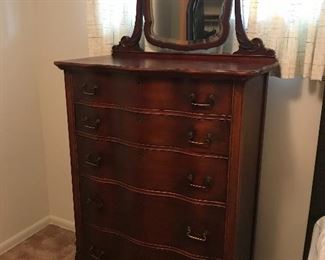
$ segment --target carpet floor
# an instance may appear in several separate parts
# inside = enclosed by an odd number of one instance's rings
[[[58,227],[53,225],[49,225],[44,229],[34,235],[25,241],[15,247],[4,254],[0,256],[0,260],[74,260],[75,252],[75,234],[72,232]]]

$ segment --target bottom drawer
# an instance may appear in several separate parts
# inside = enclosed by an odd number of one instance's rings
[[[79,260],[192,260],[202,260],[207,258],[189,256],[184,255],[183,252],[178,252],[157,246],[150,246],[140,243],[137,241],[114,234],[109,233],[87,226],[83,228],[84,246],[81,252],[81,256]],[[214,257],[209,259],[215,259]]]
[[[85,224],[89,224],[109,233],[117,234],[121,237],[147,244],[147,245],[165,248],[184,252],[185,255],[200,256],[206,256],[199,259],[215,259],[222,258],[224,248],[225,220],[225,209],[218,207],[202,205],[196,205],[182,201],[178,199],[161,196],[149,196],[145,194],[134,192],[115,185],[97,182],[82,178],[81,181],[81,190],[82,218]]]

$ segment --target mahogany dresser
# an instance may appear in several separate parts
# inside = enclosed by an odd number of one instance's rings
[[[274,50],[265,48],[261,39],[249,40],[243,27],[240,0],[201,0],[169,1],[166,8],[166,0],[137,0],[137,9],[134,30],[131,37],[126,36],[114,47],[110,56],[97,57],[55,62],[58,67],[64,69],[68,116],[76,232],[76,260],[248,260],[252,258],[254,231],[268,76],[271,71],[279,69]],[[186,51],[208,49],[221,46],[227,39],[230,27],[229,20],[233,1],[236,16],[235,28],[239,49],[232,55],[185,54]],[[166,39],[155,30],[164,27],[170,21],[182,31],[187,33],[185,41],[183,33],[177,36],[182,38]],[[139,44],[143,34],[148,42],[154,46],[183,52],[177,53],[160,52],[154,53],[145,52]],[[205,27],[210,16],[204,12],[211,6],[218,20]],[[183,20],[178,24],[174,22],[178,19]],[[175,13],[167,8],[180,11]]]
[[[276,65],[271,58],[250,58],[238,56],[235,64],[231,56],[216,57],[198,56],[190,62],[184,56],[175,54],[162,56],[115,57],[107,56],[60,62],[56,62],[57,67],[64,69],[68,112],[77,241],[77,259],[90,259],[135,260],[148,259],[171,260],[200,259],[249,259],[253,229],[255,198],[257,183],[268,71]]]

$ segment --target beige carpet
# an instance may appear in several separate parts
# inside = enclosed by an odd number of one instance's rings
[[[15,247],[6,253],[0,256],[0,260],[74,260],[75,246],[75,237],[73,232],[62,229],[53,225],[49,225],[44,229],[25,241]]]

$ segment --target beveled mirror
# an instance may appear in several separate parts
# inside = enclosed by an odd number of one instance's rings
[[[229,34],[230,26],[230,17],[233,3],[235,12],[235,27],[236,35],[239,45],[239,49],[233,54],[276,56],[273,50],[265,48],[261,39],[257,38],[250,40],[247,36],[242,22],[241,5],[241,0],[137,0],[137,12],[134,30],[132,36],[124,36],[121,40],[119,44],[113,47],[113,55],[120,53],[131,52],[144,52],[139,43],[143,33],[148,42],[155,46],[180,51],[190,51],[218,47],[225,43]]]

